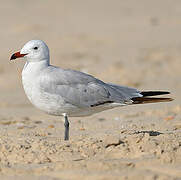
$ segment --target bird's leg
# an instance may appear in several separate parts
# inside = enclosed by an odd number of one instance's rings
[[[68,116],[65,114],[63,114],[64,118],[64,122],[65,130],[64,139],[65,141],[69,140],[69,125]]]

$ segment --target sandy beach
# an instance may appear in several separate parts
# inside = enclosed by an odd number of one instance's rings
[[[37,1],[1,0],[0,13],[0,37],[1,41],[0,46],[0,130],[0,180],[7,180],[75,180],[111,180],[181,180],[181,85],[180,81],[181,75],[181,1],[175,0],[168,0],[146,1],[142,0],[132,1],[115,0],[111,1],[99,0],[86,1],[80,0],[75,1],[55,0]],[[88,73],[104,81],[137,88],[141,90],[164,90],[172,92],[169,97],[176,99],[174,101],[167,103],[128,106],[107,111],[88,117],[70,118],[70,141],[66,142],[63,140],[64,128],[62,117],[56,117],[45,114],[31,105],[24,93],[21,80],[21,72],[24,64],[24,60],[9,61],[11,55],[22,48],[25,43],[32,39],[40,39],[45,41],[50,49],[51,63],[62,68],[74,69]]]

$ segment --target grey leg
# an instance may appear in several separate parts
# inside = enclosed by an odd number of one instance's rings
[[[64,116],[64,121],[65,119],[64,123],[65,129],[64,139],[65,141],[69,140],[69,124],[68,117],[65,113]]]

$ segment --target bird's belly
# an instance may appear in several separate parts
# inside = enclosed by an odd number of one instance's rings
[[[67,114],[71,117],[75,117],[88,116],[93,115],[93,114],[101,112],[107,110],[111,109],[116,107],[125,106],[125,104],[115,103],[109,103],[111,104],[106,104],[94,107],[89,107],[80,109],[76,109],[78,110],[70,114]]]
[[[24,86],[25,93],[32,104],[39,109],[49,114],[57,116],[61,116],[64,113],[71,117],[75,117],[88,116],[105,110],[113,108],[121,105],[116,105],[112,104],[108,105],[102,105],[98,107],[91,107],[81,108],[77,106],[71,104],[65,101],[62,97],[55,94],[50,94],[46,92],[42,92],[42,90],[37,88],[36,86],[31,86],[31,88],[29,87]]]
[[[53,115],[60,116],[64,113],[65,113],[69,116],[76,117],[84,116],[88,116],[105,110],[113,108],[117,106],[121,106],[121,104],[117,104],[111,103],[113,104],[107,104],[94,107],[89,107],[81,108],[75,105],[69,103],[65,100],[59,95],[51,93],[48,93],[39,87],[37,83],[36,85],[36,81],[29,81],[25,80],[27,81],[23,81],[23,86],[26,94],[31,103],[39,109],[49,114]]]
[[[61,116],[64,112],[65,113],[68,115],[77,114],[81,114],[79,113],[83,111],[82,110],[76,106],[71,104],[67,102],[60,96],[55,94],[51,94],[44,91],[36,85],[36,82],[32,83],[23,83],[24,90],[29,100],[34,106],[43,111],[49,114],[57,116]]]

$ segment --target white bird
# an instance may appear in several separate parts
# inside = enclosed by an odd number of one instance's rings
[[[49,48],[43,41],[39,40],[31,40],[24,45],[20,52],[17,52],[12,55],[10,59],[11,60],[22,57],[24,57],[26,60],[22,73],[22,81],[25,92],[30,102],[38,108],[49,114],[59,116],[64,116],[65,124],[65,130],[64,139],[67,140],[69,139],[69,125],[68,116],[77,117],[82,116],[86,116],[109,109],[120,106],[135,104],[139,104],[156,102],[171,101],[171,98],[152,98],[146,96],[152,96],[165,94],[169,94],[169,92],[163,91],[153,91],[141,92],[136,89],[104,82],[90,75],[74,70],[64,69],[54,66],[50,65],[49,60]]]

